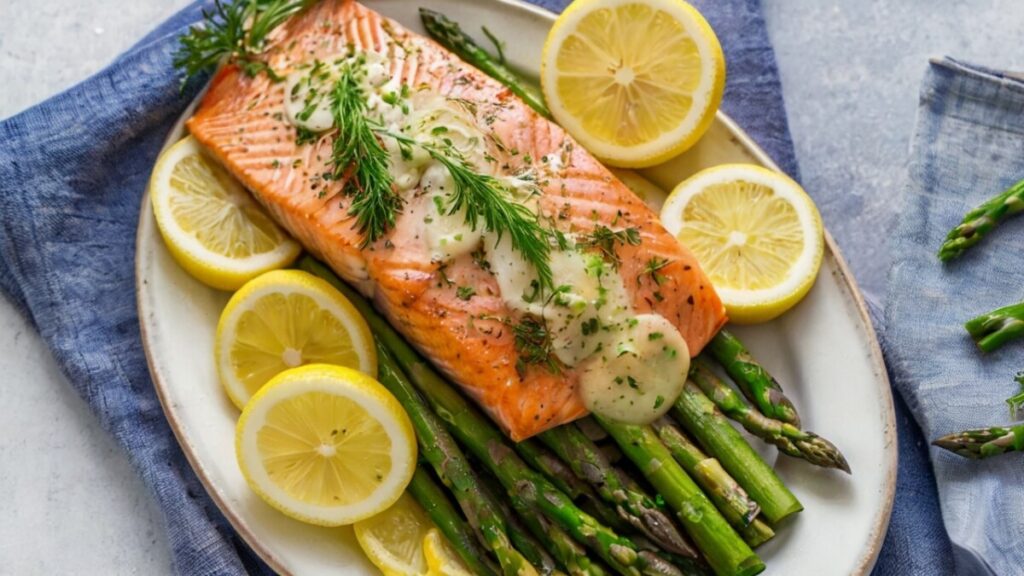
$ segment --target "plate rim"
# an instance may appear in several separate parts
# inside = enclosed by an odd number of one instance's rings
[[[248,523],[229,506],[216,488],[178,421],[176,409],[168,395],[168,384],[163,380],[151,343],[148,319],[155,311],[148,308],[142,293],[149,288],[142,276],[144,261],[140,247],[145,233],[159,233],[144,224],[147,210],[151,212],[150,188],[148,180],[141,202],[139,222],[136,229],[134,267],[137,311],[139,319],[141,341],[150,375],[165,417],[186,459],[211,499],[243,540],[261,559],[282,576],[293,576],[269,548],[263,545],[251,530]],[[887,469],[884,482],[883,505],[876,515],[869,536],[869,542],[851,576],[866,576],[875,565],[887,533],[894,503],[899,456],[892,389],[881,346],[865,301],[841,250],[826,227],[824,232],[826,247],[835,261],[840,282],[853,300],[860,319],[859,328],[868,346],[885,415],[883,435],[887,454]],[[770,156],[739,126],[725,112],[718,110],[715,119],[724,126],[730,135],[760,163],[770,169],[782,172]],[[208,83],[181,114],[168,134],[161,148],[161,153],[181,138],[185,131],[185,121],[195,109],[208,88]],[[557,14],[522,0],[484,0],[487,2],[526,12],[549,23],[556,18]]]

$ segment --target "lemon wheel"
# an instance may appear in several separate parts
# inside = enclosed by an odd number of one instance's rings
[[[424,545],[430,533],[436,531],[433,523],[419,504],[406,493],[399,498],[395,504],[378,514],[356,523],[354,529],[358,543],[371,562],[387,576],[409,576],[429,574],[428,560],[425,555]]]
[[[711,27],[696,9],[681,0],[575,0],[556,21],[543,48],[541,79],[544,95],[555,119],[588,150],[612,166],[641,167],[661,163],[694,145],[709,127],[720,104],[725,84],[725,63],[720,44]]]
[[[308,273],[297,270],[280,270],[266,273],[249,282],[232,296],[220,317],[215,338],[215,359],[220,379],[230,399],[241,409],[264,384],[282,371],[303,365],[319,363],[346,366],[376,377],[377,358],[371,333],[364,319],[347,299],[327,282]]]
[[[738,323],[758,323],[777,317],[799,302],[813,286],[823,257],[824,238],[822,221],[813,201],[796,182],[781,174],[756,165],[730,164],[707,169],[679,184],[666,201],[661,213],[662,224],[696,255],[726,307],[731,320]]]
[[[241,470],[250,487],[269,504],[292,518],[317,525],[332,526],[351,524],[385,510],[397,501],[410,481],[415,468],[416,440],[410,420],[398,402],[382,385],[363,373],[342,366],[310,365],[282,372],[254,396],[243,411],[236,428],[236,452]]]
[[[212,287],[224,290],[235,290],[248,280],[266,271],[286,266],[296,258],[301,247],[275,224],[245,189],[218,164],[206,156],[198,142],[192,137],[186,137],[161,154],[151,176],[149,188],[156,222],[168,248],[178,263],[195,278]]]

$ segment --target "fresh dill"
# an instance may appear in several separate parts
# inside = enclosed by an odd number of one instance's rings
[[[213,10],[203,10],[203,23],[192,27],[180,37],[180,44],[174,55],[173,65],[184,73],[183,84],[192,78],[214,68],[223,60],[227,59],[236,63],[250,77],[265,71],[274,82],[282,80],[260,57],[266,47],[266,40],[271,32],[290,17],[312,4],[316,0],[235,0],[228,2],[216,0]]]
[[[330,94],[330,107],[337,133],[333,142],[332,153],[333,179],[345,182],[343,192],[353,198],[349,213],[356,218],[356,227],[363,236],[363,247],[373,243],[385,234],[395,223],[397,215],[402,209],[402,198],[395,192],[389,168],[389,155],[366,116],[367,101],[360,82],[361,67],[346,64],[341,70]]]
[[[613,264],[617,269],[621,264],[621,260],[616,251],[616,245],[640,245],[641,239],[639,229],[634,227],[626,228],[614,231],[603,224],[598,224],[593,231],[580,239],[578,245],[584,248],[596,248],[607,261]]]
[[[516,323],[509,323],[513,330],[515,346],[518,356],[515,367],[520,377],[524,376],[529,365],[544,365],[553,373],[560,373],[560,366],[554,354],[552,338],[543,319],[527,313]]]
[[[643,270],[638,278],[638,284],[642,277],[649,276],[654,283],[654,284],[659,286],[665,281],[665,277],[658,272],[672,262],[668,259],[655,256],[649,259],[646,263]]]
[[[469,301],[476,293],[475,287],[470,286],[459,286],[456,291],[458,299],[465,301]]]
[[[536,272],[542,289],[552,288],[553,276],[549,260],[551,245],[549,241],[550,234],[542,225],[538,217],[526,206],[511,198],[516,192],[512,186],[490,175],[478,173],[467,164],[452,147],[419,142],[406,136],[379,128],[377,133],[395,139],[402,151],[417,146],[427,152],[433,160],[439,163],[447,169],[452,178],[454,188],[445,208],[445,214],[454,215],[464,211],[466,223],[475,231],[482,224],[485,231],[495,233],[499,241],[507,234],[513,248]]]

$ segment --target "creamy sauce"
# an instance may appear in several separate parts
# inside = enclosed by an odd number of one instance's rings
[[[550,338],[550,351],[562,365],[579,370],[581,396],[588,409],[614,419],[630,422],[649,422],[667,411],[681,391],[690,363],[685,340],[669,321],[658,315],[635,313],[620,273],[598,253],[576,247],[577,238],[567,236],[565,249],[552,249],[550,261],[554,289],[542,290],[534,269],[512,246],[507,234],[499,239],[479,222],[476,229],[467,224],[464,210],[452,211],[452,200],[456,185],[449,170],[429,150],[446,150],[446,158],[456,157],[478,173],[501,179],[515,199],[537,213],[536,189],[525,174],[514,177],[500,173],[488,152],[488,136],[463,105],[428,91],[410,90],[392,78],[387,56],[370,51],[357,56],[345,55],[301,67],[287,77],[285,111],[290,121],[307,131],[323,132],[334,128],[330,90],[344,66],[359,65],[362,72],[359,77],[367,102],[367,117],[387,131],[412,141],[414,145],[400,145],[396,137],[382,136],[395,189],[404,196],[421,229],[417,230],[433,261],[448,262],[482,248],[506,306],[512,311],[542,318]],[[540,160],[546,171],[559,172],[567,160],[560,154],[549,154]]]

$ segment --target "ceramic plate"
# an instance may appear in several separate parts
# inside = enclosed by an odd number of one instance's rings
[[[884,537],[893,500],[897,458],[894,417],[890,390],[877,341],[857,289],[831,237],[816,286],[796,308],[772,323],[735,330],[778,379],[799,409],[806,427],[832,439],[849,460],[854,476],[818,469],[798,460],[778,458],[776,466],[781,477],[805,505],[806,510],[778,531],[778,537],[757,551],[767,563],[769,575],[822,576],[870,573]],[[325,529],[292,521],[264,504],[247,486],[236,463],[233,442],[237,412],[218,384],[213,355],[215,325],[229,295],[209,288],[190,278],[173,260],[157,231],[147,195],[143,205],[137,237],[137,294],[143,338],[153,379],[168,419],[188,459],[215,502],[249,545],[280,573],[302,575],[376,573],[360,551],[349,528]],[[418,6],[429,6],[450,16],[475,33],[483,23],[509,40],[505,55],[516,68],[537,76],[543,42],[554,17],[548,12],[515,1],[378,0],[367,5],[419,32]],[[722,113],[699,145],[682,156],[643,173],[667,190],[701,168],[728,162],[750,162],[774,167],[770,159]],[[167,144],[184,136],[180,121]]]

